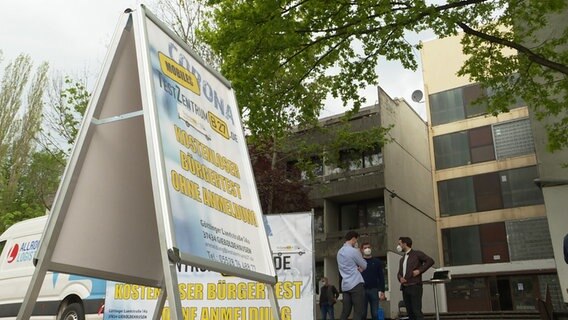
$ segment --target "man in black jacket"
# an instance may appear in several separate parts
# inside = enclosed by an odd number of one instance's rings
[[[322,315],[322,319],[325,320],[327,319],[327,314],[329,314],[329,320],[335,320],[334,313],[334,304],[336,303],[339,293],[336,287],[328,283],[327,277],[322,277],[320,284],[320,296],[319,300],[320,310]]]
[[[404,256],[401,259],[399,265],[398,277],[401,287],[403,298],[410,320],[423,320],[424,318],[422,311],[422,297],[423,293],[422,280],[422,274],[426,271],[434,264],[434,260],[421,251],[412,249],[412,240],[408,237],[400,237],[398,243],[397,250],[400,252],[404,252]]]
[[[371,313],[371,319],[374,320],[378,319],[377,313],[378,315],[379,300],[385,300],[385,285],[383,267],[382,261],[378,258],[372,256],[372,248],[370,242],[366,242],[361,245],[361,250],[363,257],[367,262],[367,268],[361,273],[365,282],[365,315],[363,319],[366,319],[367,311],[367,305],[370,305]]]

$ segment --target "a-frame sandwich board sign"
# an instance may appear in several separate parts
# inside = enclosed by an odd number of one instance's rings
[[[244,136],[234,93],[229,82],[208,66],[182,41],[142,5],[135,10],[127,10],[120,20],[61,183],[36,258],[36,268],[17,319],[29,319],[47,271],[62,272],[162,288],[154,319],[158,319],[167,297],[173,319],[183,319],[177,281],[176,264],[182,263],[266,283],[276,319],[280,319],[278,304],[274,295],[275,272]]]

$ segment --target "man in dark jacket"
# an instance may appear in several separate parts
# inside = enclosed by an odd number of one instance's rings
[[[367,305],[370,305],[371,313],[371,319],[376,320],[378,312],[379,300],[384,300],[385,298],[384,292],[385,288],[383,265],[382,261],[378,258],[372,256],[372,248],[370,242],[366,242],[361,245],[361,250],[363,257],[367,262],[367,268],[362,273],[365,284],[365,315],[363,319],[367,319],[366,314]]]
[[[339,293],[336,287],[328,283],[327,277],[322,277],[320,284],[320,296],[319,300],[320,310],[322,315],[322,319],[325,320],[327,319],[327,314],[329,314],[329,320],[335,320],[334,313],[334,304],[336,303]]]
[[[403,298],[410,320],[423,320],[424,318],[422,311],[422,297],[423,293],[422,280],[422,274],[426,271],[434,264],[434,260],[421,251],[412,249],[412,240],[408,237],[400,237],[398,243],[397,250],[400,252],[404,252],[404,256],[401,259],[399,265],[398,277],[401,287]]]

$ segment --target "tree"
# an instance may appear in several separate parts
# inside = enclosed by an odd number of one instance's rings
[[[275,148],[257,143],[258,144],[249,144],[249,150],[253,171],[263,213],[268,214],[307,211],[312,207],[308,195],[309,190],[305,187],[304,183],[301,179],[299,168],[288,163],[287,160],[291,160],[287,154],[279,153],[274,153]]]
[[[493,95],[487,98],[493,112],[505,111],[510,102],[519,96],[543,116],[550,113],[561,115],[568,107],[568,54],[562,46],[568,41],[568,30],[565,25],[554,39],[535,39],[536,31],[546,25],[548,15],[560,12],[568,6],[565,0],[449,0],[443,3],[421,0],[403,1],[363,0],[356,1],[290,0],[276,1],[266,0],[236,1],[232,0],[211,0],[207,2],[214,7],[212,19],[200,32],[204,39],[222,59],[221,72],[233,83],[247,126],[253,135],[280,135],[292,126],[313,123],[318,116],[328,93],[342,100],[345,106],[352,102],[355,112],[364,102],[357,90],[377,83],[378,75],[375,69],[380,56],[400,61],[405,68],[416,69],[417,63],[413,50],[421,48],[419,43],[411,44],[405,40],[406,33],[433,30],[439,38],[464,33],[464,53],[471,55],[460,72],[492,90]],[[551,151],[568,146],[568,120],[564,115],[559,122],[548,127]],[[503,53],[506,48],[514,51],[509,57]],[[533,85],[544,79],[547,86]]]
[[[291,100],[282,100],[276,105],[260,102],[257,108],[247,107],[241,109],[247,137],[252,162],[262,207],[265,213],[284,212],[307,210],[309,203],[307,191],[303,186],[306,181],[299,180],[299,175],[290,176],[290,170],[302,171],[308,173],[306,178],[313,179],[314,155],[321,155],[325,150],[327,163],[339,160],[339,147],[347,148],[342,137],[354,137],[354,135],[342,134],[322,128],[316,128],[336,138],[335,143],[315,144],[292,132],[293,127],[297,126],[311,128],[316,126],[319,113],[316,109],[316,105],[327,93],[323,90],[311,99],[301,99],[303,104],[301,113],[285,105],[303,97],[301,92],[290,92]],[[197,27],[204,24],[212,25],[210,8],[204,7],[200,1],[161,0],[159,14],[175,33],[212,66],[216,66],[220,63],[217,54],[211,52],[211,48],[200,38]],[[379,133],[374,130],[365,133],[357,133],[358,141],[366,141],[355,145],[353,140],[349,141],[349,148],[361,147],[366,148],[369,143],[377,145],[385,142],[384,136],[386,130]],[[269,78],[285,85],[287,72],[279,72],[278,78]],[[257,87],[264,92],[272,91],[271,85]],[[239,77],[232,78],[226,74],[234,83],[238,96],[240,90],[234,81],[239,81]],[[248,112],[271,105],[260,112]],[[290,159],[294,159],[292,168],[288,164]],[[290,141],[294,141],[292,149]]]
[[[13,62],[9,63],[5,69],[0,90],[0,164],[1,168],[0,177],[0,211],[2,222],[11,221],[20,217],[28,217],[43,214],[45,210],[35,203],[28,203],[23,200],[22,196],[26,191],[22,186],[21,182],[32,160],[30,156],[34,152],[35,140],[40,129],[43,109],[43,97],[47,83],[48,64],[44,63],[39,66],[28,87],[28,82],[32,73],[32,64],[30,56],[21,54]],[[22,105],[23,95],[27,91],[26,105]],[[2,223],[0,231],[8,225]]]
[[[77,137],[84,114],[90,100],[90,94],[86,88],[86,80],[75,80],[68,76],[63,77],[59,76],[55,76],[52,80],[49,92],[49,102],[44,119],[44,125],[42,129],[40,142],[45,149],[51,152],[65,163],[70,154],[73,145]]]
[[[218,67],[220,62],[218,57],[215,55],[207,44],[199,39],[196,34],[199,26],[209,19],[207,14],[210,10],[202,1],[196,0],[159,0],[157,4],[158,14],[161,19],[168,25],[169,25],[176,35],[178,36],[207,63],[213,67]]]

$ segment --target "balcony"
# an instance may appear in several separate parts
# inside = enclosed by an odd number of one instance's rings
[[[320,177],[311,185],[312,189],[309,195],[312,200],[316,201],[324,199],[339,199],[347,201],[357,199],[352,197],[358,194],[363,195],[377,192],[385,187],[384,174],[384,165],[379,165],[366,168],[341,172],[337,173],[333,173]]]

